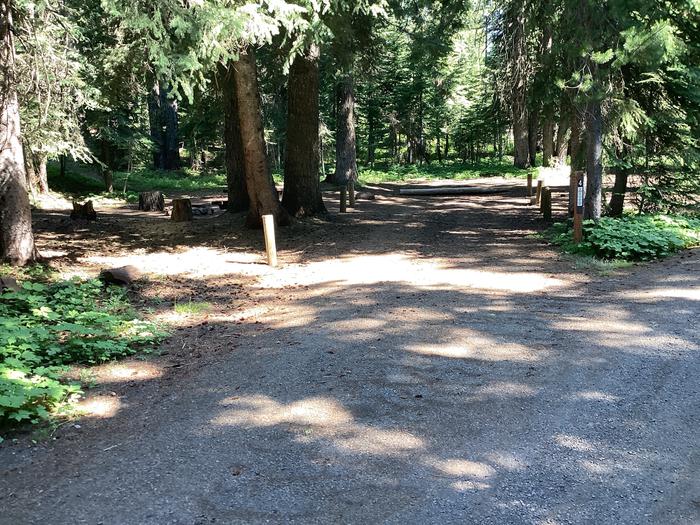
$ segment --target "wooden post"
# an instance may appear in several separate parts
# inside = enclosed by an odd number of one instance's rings
[[[353,180],[348,181],[348,205],[351,209],[355,207],[355,185]]]
[[[527,195],[528,197],[532,197],[533,188],[532,179],[532,174],[528,172],[527,177]]]
[[[543,218],[549,222],[552,218],[552,203],[551,190],[547,187],[543,187],[542,190],[541,195],[540,210],[543,214]]]
[[[264,237],[268,263],[272,268],[277,266],[276,241],[275,236],[274,215],[270,214],[262,215],[263,223]]]
[[[538,179],[537,184],[535,200],[535,202],[538,206],[540,204],[542,188],[543,188],[543,181]]]
[[[574,205],[573,228],[573,236],[574,242],[578,244],[582,241],[583,237],[582,225],[583,219],[584,197],[585,188],[584,181],[584,175],[582,171],[578,171],[576,174],[576,192]]]
[[[346,205],[347,197],[347,186],[342,186],[340,189],[340,213],[346,213],[347,209]]]

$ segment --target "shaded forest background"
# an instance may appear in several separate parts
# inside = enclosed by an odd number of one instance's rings
[[[273,213],[278,221],[325,212],[317,181],[340,185],[357,180],[358,169],[391,171],[394,167],[492,163],[497,171],[510,162],[516,168],[563,166],[586,173],[586,216],[597,221],[603,214],[622,215],[628,183],[632,179],[639,212],[687,210],[697,205],[700,98],[698,5],[692,1],[501,0],[484,2],[362,1],[236,3],[222,0],[157,2],[109,0],[5,0],[4,52],[15,59],[6,65],[4,91],[18,100],[22,163],[14,177],[35,197],[50,190],[49,171],[59,190],[74,173],[100,178],[106,191],[114,191],[115,173],[149,170],[177,171],[180,178],[225,171],[232,210],[250,209],[248,225],[259,226],[261,213]],[[20,261],[32,258],[31,250],[12,255],[13,240],[4,241],[4,259]],[[285,181],[282,202],[277,201],[271,173]],[[5,198],[8,217],[27,206]],[[615,176],[614,186],[605,194],[603,171]]]

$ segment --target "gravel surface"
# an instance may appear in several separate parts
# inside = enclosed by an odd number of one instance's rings
[[[61,428],[54,437],[31,447],[25,438],[0,448],[0,524],[107,524],[312,523],[647,524],[700,524],[700,329],[700,253],[696,250],[659,262],[601,275],[577,266],[529,234],[543,227],[534,209],[525,206],[521,188],[497,195],[406,198],[389,186],[377,189],[377,201],[359,202],[357,210],[329,225],[301,226],[281,234],[283,269],[258,271],[238,309],[221,299],[222,312],[187,326],[168,344],[197,351],[167,356],[156,374],[113,379],[110,411]],[[308,245],[302,254],[284,254],[302,236]],[[205,277],[201,282],[216,289],[217,277]],[[256,309],[252,315],[238,316],[243,307]]]

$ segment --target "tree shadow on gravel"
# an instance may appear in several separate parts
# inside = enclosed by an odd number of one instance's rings
[[[7,448],[0,453],[6,460],[1,499],[6,519],[19,523],[50,517],[55,524],[88,520],[106,523],[321,522],[449,522],[514,523],[591,522],[640,523],[692,521],[698,510],[693,503],[697,412],[698,334],[692,323],[698,312],[698,274],[675,260],[633,270],[635,285],[596,282],[576,288],[566,281],[543,292],[488,289],[488,282],[468,287],[449,286],[453,269],[438,267],[435,272],[448,272],[442,285],[436,279],[413,283],[398,273],[394,280],[364,283],[345,278],[282,290],[259,280],[253,296],[266,310],[243,322],[214,316],[185,330],[189,348],[215,348],[175,368],[166,368],[162,378],[141,382],[123,396],[116,414],[65,432],[58,441],[32,456]],[[223,292],[211,302],[223,308],[231,299]],[[42,505],[28,503],[42,489]]]

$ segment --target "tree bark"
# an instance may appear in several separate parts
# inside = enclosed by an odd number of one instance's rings
[[[48,184],[47,163],[47,157],[45,153],[35,153],[33,156],[33,163],[35,170],[36,191],[37,190],[39,194],[47,194],[49,190]]]
[[[224,111],[225,164],[227,176],[228,198],[227,210],[234,213],[248,210],[250,202],[246,185],[245,162],[241,134],[235,76],[236,72],[236,64],[232,62],[225,66],[219,66],[221,88],[223,93]]]
[[[587,180],[586,187],[586,195],[584,205],[584,218],[588,219],[599,220],[601,216],[602,208],[602,175],[603,171],[602,160],[602,114],[600,101],[594,100],[588,103],[586,114],[586,176]]]
[[[161,85],[160,92],[160,106],[162,111],[163,119],[165,125],[164,158],[163,168],[167,170],[175,170],[180,168],[179,142],[178,131],[178,110],[177,99],[170,97],[170,90]]]
[[[556,162],[557,166],[562,166],[566,164],[569,138],[569,119],[564,115],[562,115],[559,120],[557,129],[555,150]]]
[[[570,176],[570,186],[568,208],[569,216],[573,218],[576,196],[576,186],[577,182],[576,173],[585,169],[585,142],[583,132],[582,119],[578,113],[578,110],[574,107],[571,119],[571,128],[570,149],[571,153]]]
[[[15,265],[24,265],[36,259],[38,255],[34,243],[31,212],[26,183],[26,179],[20,129],[19,108],[16,89],[15,68],[15,53],[12,29],[12,0],[0,0],[0,261]]]
[[[162,114],[160,100],[160,90],[158,82],[154,82],[153,86],[149,92],[147,99],[149,122],[150,137],[153,143],[153,151],[152,156],[154,169],[164,169],[165,135],[164,136]]]
[[[357,177],[356,146],[354,107],[354,99],[353,78],[351,73],[346,73],[341,78],[336,86],[337,112],[336,141],[336,166],[329,182],[339,185],[346,185],[350,180],[355,181]]]
[[[172,203],[171,220],[175,222],[187,222],[193,220],[193,214],[192,209],[191,200],[187,198],[180,198],[178,199],[173,199]]]
[[[514,32],[512,38],[513,45],[512,54],[512,85],[512,113],[514,145],[514,165],[519,168],[527,168],[529,159],[528,126],[528,119],[526,103],[527,80],[522,71],[522,63],[527,59],[526,46],[524,7],[519,7],[514,22]]]
[[[292,215],[298,217],[326,214],[326,210],[321,197],[319,174],[319,48],[315,45],[310,45],[303,54],[295,57],[289,72],[288,97],[287,139],[284,166],[284,188],[282,205]]]
[[[26,177],[25,182],[26,186],[33,196],[36,196],[38,184],[36,180],[36,172],[33,159],[30,148],[25,139],[22,141],[24,165]]]
[[[543,158],[542,165],[549,168],[552,164],[552,159],[554,152],[554,120],[548,115],[545,119],[543,126],[543,136],[542,140],[543,144]]]
[[[629,172],[626,168],[621,168],[619,172],[615,176],[615,180],[612,194],[609,206],[609,215],[613,217],[621,217],[624,210],[624,204],[627,187],[628,176]]]
[[[538,129],[539,111],[536,109],[531,109],[528,114],[528,162],[530,167],[536,167],[536,158],[538,139]]]
[[[257,69],[253,47],[249,47],[241,52],[239,60],[236,64],[235,76],[241,136],[243,145],[246,183],[250,201],[250,206],[246,224],[250,227],[262,228],[262,214],[273,214],[279,226],[289,223],[289,216],[284,208],[280,204],[267,161],[259,91],[257,77]]]
[[[139,198],[138,209],[145,211],[158,211],[163,212],[165,208],[165,204],[164,195],[159,191],[148,191],[139,193]]]

